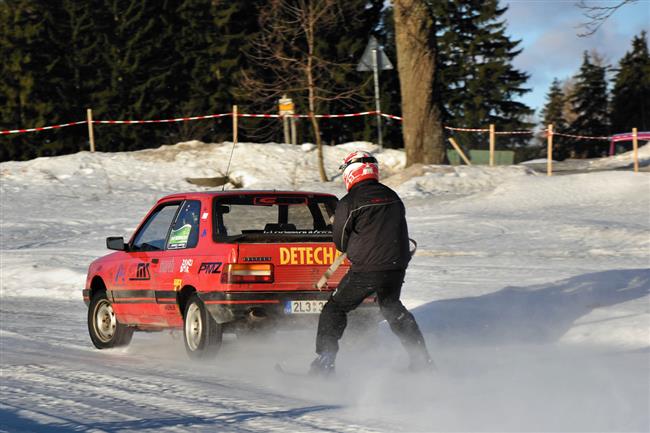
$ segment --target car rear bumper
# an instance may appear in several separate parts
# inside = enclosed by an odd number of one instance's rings
[[[225,323],[248,318],[251,314],[271,318],[277,320],[292,320],[318,317],[318,312],[296,314],[291,311],[291,301],[321,301],[325,302],[330,298],[332,291],[291,291],[281,292],[275,291],[273,292],[202,292],[198,293],[199,298],[203,301],[207,309],[218,323]],[[376,296],[369,297],[360,305],[358,309],[378,311]]]

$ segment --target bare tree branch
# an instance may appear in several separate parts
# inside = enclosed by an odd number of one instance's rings
[[[323,57],[317,50],[316,43],[322,33],[335,31],[341,20],[342,15],[339,3],[345,0],[270,0],[260,12],[259,20],[261,32],[252,44],[252,49],[246,55],[255,67],[254,71],[243,71],[243,86],[250,99],[260,104],[275,104],[277,98],[285,94],[298,99],[302,97],[306,103],[319,156],[319,169],[322,180],[327,180],[323,162],[319,124],[314,115],[323,104],[333,101],[343,102],[359,100],[359,86],[351,88],[344,83],[337,82],[336,77],[354,70],[354,65],[349,62],[341,63]]]
[[[589,6],[585,0],[581,0],[575,4],[579,8],[583,10],[583,15],[588,19],[577,27],[585,30],[577,35],[580,37],[587,37],[592,35],[597,32],[600,27],[618,10],[625,5],[636,3],[640,0],[619,0],[617,3],[610,6]]]

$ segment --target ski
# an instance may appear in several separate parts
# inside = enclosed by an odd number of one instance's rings
[[[274,370],[278,373],[285,376],[305,378],[306,379],[321,380],[334,377],[334,374],[327,375],[327,376],[311,374],[307,372],[300,372],[288,370],[283,367],[280,363],[275,363]]]
[[[276,363],[274,367],[274,370],[279,373],[284,375],[298,377],[314,377],[312,376],[311,376],[307,373],[303,373],[286,370],[280,363]]]

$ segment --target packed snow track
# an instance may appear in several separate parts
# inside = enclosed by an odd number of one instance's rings
[[[314,356],[315,326],[243,339],[227,334],[220,352],[213,361],[197,362],[187,359],[181,332],[136,333],[127,348],[96,350],[90,341],[82,292],[89,262],[105,254],[106,236],[130,236],[141,217],[158,198],[173,192],[204,189],[186,182],[186,177],[208,177],[223,174],[232,146],[191,142],[139,152],[109,154],[99,152],[0,164],[0,432],[430,432],[434,431],[565,432],[650,432],[650,173],[614,170],[631,164],[627,154],[591,163],[598,171],[547,177],[525,167],[427,167],[419,175],[391,184],[405,200],[410,233],[419,246],[407,272],[401,298],[417,319],[439,370],[433,375],[406,373],[407,355],[384,323],[375,337],[357,340],[345,332],[334,377],[326,380],[278,374],[273,367],[279,362],[287,371],[305,372]],[[231,176],[248,189],[296,189],[345,194],[341,180],[319,183],[316,152],[309,146],[239,143],[233,158]],[[327,172],[333,174],[345,155],[356,148],[377,153],[383,180],[404,168],[405,153],[361,142],[324,148]],[[650,145],[639,149],[643,167],[650,165]]]

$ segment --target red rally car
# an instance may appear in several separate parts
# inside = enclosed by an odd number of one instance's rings
[[[88,329],[93,344],[100,349],[128,345],[135,330],[152,331],[174,328],[182,329],[187,353],[194,358],[213,356],[219,350],[224,332],[240,333],[282,325],[304,327],[314,323],[322,307],[350,266],[347,261],[333,274],[323,291],[314,288],[314,284],[340,254],[333,245],[330,219],[334,214],[338,198],[322,192],[239,191],[201,192],[170,195],[159,200],[146,216],[127,244],[122,237],[107,237],[107,248],[118,251],[96,260],[90,265],[83,297],[88,307]],[[372,296],[359,308],[360,316],[375,320],[378,310],[376,299]]]

